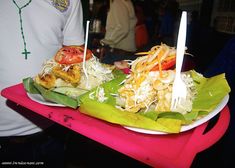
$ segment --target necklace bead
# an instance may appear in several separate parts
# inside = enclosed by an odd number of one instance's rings
[[[25,59],[29,58],[28,57],[28,53],[29,54],[31,53],[27,50],[27,46],[25,38],[23,26],[22,13],[22,9],[29,5],[32,1],[33,0],[29,0],[28,3],[27,3],[21,7],[19,7],[19,5],[14,1],[16,0],[12,0],[15,5],[18,9],[19,18],[20,20],[20,26],[21,34],[24,46],[24,49],[22,53],[21,54],[25,55]]]

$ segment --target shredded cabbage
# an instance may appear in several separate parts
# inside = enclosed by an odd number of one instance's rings
[[[122,108],[127,111],[136,113],[137,112],[143,111],[145,112],[151,110],[162,112],[171,111],[172,88],[175,75],[175,70],[165,70],[161,69],[161,64],[165,61],[174,58],[177,50],[173,47],[170,47],[164,44],[162,44],[152,47],[150,51],[148,52],[139,53],[139,55],[143,54],[146,56],[139,57],[135,60],[131,62],[131,72],[123,82],[123,86],[118,90],[119,95],[117,98],[118,108]],[[193,80],[190,75],[186,73],[182,73],[182,78],[187,86],[187,95],[186,100],[180,102],[177,107],[175,111],[184,114],[192,110],[192,102],[196,95],[196,89],[194,85]],[[151,70],[157,65],[159,65],[159,70]]]
[[[114,66],[108,65],[103,64],[99,62],[98,58],[94,57],[90,58],[92,59],[87,60],[85,65],[86,65],[85,69],[87,74],[87,80],[84,74],[84,69],[81,69],[81,77],[80,84],[77,86],[80,88],[87,89],[89,90],[95,87],[100,85],[100,84],[104,83],[113,79],[114,77],[112,73],[112,71],[114,68]],[[87,84],[86,80],[90,81]]]

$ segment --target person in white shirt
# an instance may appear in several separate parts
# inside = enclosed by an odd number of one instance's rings
[[[0,90],[5,88],[22,82],[22,79],[27,77],[34,76],[39,73],[43,63],[48,59],[52,58],[55,54],[62,46],[75,45],[84,45],[83,14],[82,5],[80,0],[0,0],[0,57]],[[26,139],[44,131],[43,130],[52,125],[47,119],[34,115],[22,107],[16,105],[15,103],[11,102],[0,96],[0,140],[1,144],[0,151],[0,158],[7,157],[5,151],[10,152],[10,149],[6,149],[13,140],[18,137]],[[23,153],[30,152],[26,150]]]

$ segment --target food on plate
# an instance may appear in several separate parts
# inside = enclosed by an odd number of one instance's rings
[[[106,82],[114,78],[112,71],[114,68],[114,66],[102,64],[96,57],[94,57],[89,49],[87,49],[86,57],[87,58],[83,59],[84,52],[84,48],[79,46],[67,46],[62,48],[55,54],[54,58],[53,58],[45,62],[43,66],[42,70],[35,78],[35,82],[40,85],[48,89],[54,90],[58,92],[62,90],[70,88],[74,90],[74,88],[85,90],[89,90],[94,87],[104,82]],[[64,89],[57,89],[61,87]],[[69,93],[74,94],[70,91]]]
[[[139,74],[131,73],[125,81],[124,84],[118,91],[119,96],[117,98],[117,103],[121,109],[131,112],[150,111],[150,110],[163,112],[167,111],[171,111],[171,100],[172,90],[175,74],[175,70],[164,70],[160,76],[159,71],[155,71],[147,72]],[[197,93],[193,81],[189,74],[183,72],[182,77],[183,81],[186,83],[187,89],[187,98],[180,102],[175,111],[179,112],[184,114],[192,110],[192,103]]]
[[[174,47],[170,47],[165,44],[161,44],[153,47],[150,51],[136,54],[143,55],[128,63],[131,65],[130,73],[124,76],[120,79],[114,79],[101,85],[85,94],[80,97],[80,111],[88,115],[110,122],[126,126],[171,133],[179,133],[182,125],[187,125],[197,120],[213,111],[217,106],[230,91],[230,88],[225,78],[225,74],[221,74],[210,78],[206,78],[202,75],[193,70],[186,71],[181,73],[181,77],[187,87],[187,95],[185,99],[181,100],[174,111],[171,108],[172,87],[175,76],[175,72],[174,68],[175,64],[176,50]],[[93,110],[95,109],[100,109],[97,111]]]
[[[33,79],[29,78],[23,80],[25,88],[27,92],[33,91],[32,87],[36,87],[41,93],[40,94],[47,100],[58,103],[64,102],[66,103],[70,101],[64,101],[64,96],[59,97],[62,94],[67,96],[77,101],[78,96],[85,93],[91,89],[101,84],[114,79],[116,72],[114,65],[110,65],[104,64],[99,62],[98,58],[96,58],[88,48],[86,51],[86,56],[84,53],[84,47],[76,46],[65,46],[60,49],[55,55],[52,59],[47,60],[43,65],[42,69]],[[71,106],[67,104],[63,105]],[[56,92],[57,94],[53,93]]]
[[[69,86],[78,87],[82,86],[84,90],[85,89],[90,89],[89,86],[94,85],[94,81],[89,81],[89,85],[84,86],[83,81],[85,75],[87,75],[87,78],[98,78],[98,75],[102,75],[100,80],[97,79],[97,85],[103,82],[113,78],[112,71],[115,68],[112,66],[105,65],[99,62],[97,58],[93,56],[90,50],[88,48],[85,60],[83,60],[84,48],[79,46],[67,46],[60,49],[53,58],[47,61],[43,66],[42,70],[36,77],[35,81],[45,87],[49,89],[62,86]]]
[[[174,47],[170,47],[165,44],[160,44],[162,45],[153,46],[149,52],[138,53],[141,54],[146,54],[145,56],[139,57],[135,60],[131,62],[131,73],[127,77],[122,87],[118,91],[117,103],[121,110],[122,109],[131,112],[150,111],[150,110],[163,112],[168,111],[172,111],[171,106],[171,97],[173,84],[175,76],[175,71],[170,69],[174,67],[176,60],[176,50]],[[192,110],[192,103],[197,93],[192,79],[189,73],[182,73],[181,77],[186,84],[187,88],[187,98],[180,102],[180,103],[175,110],[176,111],[184,114]]]

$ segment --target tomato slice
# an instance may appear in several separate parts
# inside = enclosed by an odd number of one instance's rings
[[[166,70],[172,68],[176,63],[176,57],[174,57],[166,61],[163,61],[161,64],[161,66],[162,70]],[[151,69],[151,71],[155,71],[159,70],[159,64],[157,65]]]
[[[67,64],[65,65],[72,64],[81,63],[83,61],[84,47],[78,46],[64,46],[66,47],[62,47],[56,54],[54,58],[56,62],[57,62],[61,64]],[[92,56],[92,54],[91,50],[87,49],[86,56],[86,60],[90,59]]]

